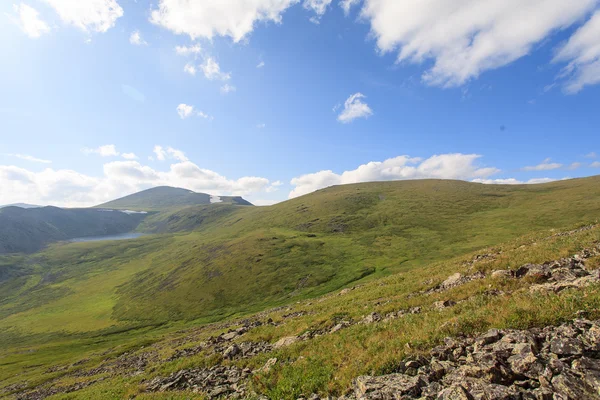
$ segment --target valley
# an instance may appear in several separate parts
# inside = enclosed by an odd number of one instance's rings
[[[600,177],[592,177],[537,185],[486,185],[456,181],[430,180],[368,183],[332,187],[269,207],[252,207],[245,204],[212,203],[166,206],[163,195],[154,207],[147,194],[139,205],[129,199],[121,208],[149,214],[121,214],[140,219],[132,230],[144,235],[129,240],[50,244],[37,253],[13,253],[0,256],[0,384],[7,393],[32,393],[45,387],[67,387],[79,381],[78,396],[109,399],[133,394],[142,398],[180,398],[178,393],[147,382],[187,368],[237,367],[256,370],[273,357],[279,360],[270,371],[257,372],[247,383],[247,389],[274,398],[294,398],[315,393],[347,394],[357,376],[393,373],[407,356],[422,354],[447,335],[481,333],[490,328],[526,329],[571,321],[577,311],[585,310],[587,318],[600,318],[597,285],[557,291],[530,292],[531,279],[498,278],[491,272],[568,257],[585,248],[593,249],[600,237],[597,222],[600,205]],[[254,321],[262,323],[216,346],[200,343]],[[585,271],[597,269],[598,256],[593,253],[585,258]],[[242,349],[242,357],[223,355],[234,342]],[[303,339],[288,340],[289,346],[273,348],[280,339],[295,336]],[[458,272],[457,285],[439,285]],[[179,386],[182,399],[196,386]],[[356,323],[370,316],[371,323]],[[143,357],[133,364],[129,357]]]

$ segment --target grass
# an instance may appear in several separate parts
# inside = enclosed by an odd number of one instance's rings
[[[243,340],[272,341],[349,318],[357,320],[371,311],[384,312],[416,306],[428,307],[440,299],[469,300],[441,313],[429,311],[384,324],[356,326],[278,351],[275,356],[282,360],[270,373],[254,379],[255,389],[274,398],[292,398],[313,392],[342,394],[358,374],[392,372],[401,358],[427,350],[445,335],[481,331],[491,327],[525,327],[559,322],[573,317],[579,308],[599,317],[600,297],[597,287],[558,296],[533,295],[519,290],[526,282],[484,280],[472,282],[443,294],[408,297],[410,293],[429,287],[457,271],[467,272],[462,262],[484,247],[497,246],[504,251],[498,259],[476,264],[485,271],[552,259],[569,254],[600,239],[598,228],[572,236],[543,239],[560,229],[568,229],[595,221],[600,213],[600,179],[595,177],[533,186],[492,186],[450,181],[391,182],[334,187],[271,207],[196,206],[152,214],[146,225],[164,233],[121,242],[58,244],[34,255],[0,256],[0,387],[24,381],[33,386],[52,379],[68,381],[67,373],[75,368],[90,368],[104,359],[145,346],[156,349],[165,359],[178,347],[176,338],[195,332],[197,343],[222,328],[215,321],[230,320],[283,304],[291,304],[294,311],[308,311],[305,316],[284,321],[283,326],[258,328],[245,335]],[[141,394],[140,378],[115,377],[61,398],[114,398]],[[200,355],[181,360],[157,363],[143,378],[218,361]],[[87,363],[54,373],[44,373],[51,365],[68,365],[88,357]],[[263,355],[238,363],[256,368],[274,355]],[[482,293],[491,287],[515,293],[511,296],[488,297]],[[335,295],[340,288],[362,285],[344,296]],[[269,313],[276,321],[289,310]],[[149,398],[172,398],[143,394]]]

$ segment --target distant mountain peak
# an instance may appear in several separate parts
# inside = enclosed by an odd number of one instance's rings
[[[251,206],[252,204],[239,196],[227,196],[213,195],[205,193],[195,192],[188,189],[166,186],[158,186],[141,191],[97,206],[95,206],[100,208],[115,209],[123,209],[141,211],[158,211],[172,208],[197,205],[220,203]]]

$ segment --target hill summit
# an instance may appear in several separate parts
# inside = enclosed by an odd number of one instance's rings
[[[142,191],[96,206],[96,208],[103,208],[142,211],[161,211],[169,208],[218,203],[241,205],[247,205],[251,206],[252,204],[239,196],[217,196],[204,193],[198,193],[187,189],[164,186],[160,186]]]

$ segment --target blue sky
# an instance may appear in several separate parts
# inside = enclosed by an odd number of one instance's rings
[[[149,187],[167,184],[215,194],[240,194],[258,204],[269,204],[334,184],[376,180],[448,178],[489,183],[529,183],[600,174],[598,127],[600,123],[600,3],[596,0],[530,0],[525,6],[521,0],[456,1],[380,0],[207,0],[192,2],[161,0],[155,3],[126,0],[30,0],[0,4],[0,135],[0,203],[23,202],[69,206],[92,205]]]

